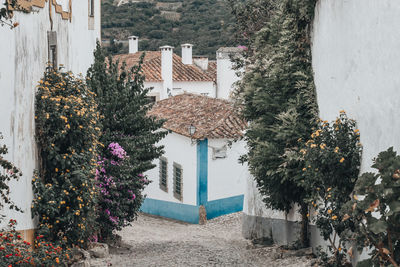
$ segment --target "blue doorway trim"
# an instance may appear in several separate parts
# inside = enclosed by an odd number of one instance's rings
[[[198,206],[202,205],[206,205],[208,201],[208,141],[209,140],[205,139],[203,140],[199,140],[197,143],[197,193],[198,191],[197,204]]]

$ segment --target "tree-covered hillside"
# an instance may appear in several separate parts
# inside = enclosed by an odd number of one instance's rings
[[[117,40],[127,40],[128,36],[133,35],[139,36],[140,41],[139,46],[139,50],[158,50],[159,47],[165,45],[171,45],[177,48],[174,52],[179,53],[181,44],[186,43],[190,43],[194,44],[193,53],[196,55],[206,55],[211,58],[215,58],[215,53],[218,48],[222,46],[236,46],[233,36],[234,20],[228,3],[224,0],[162,0],[154,1],[150,0],[138,2],[124,1],[129,3],[118,5],[121,1],[109,0],[102,0],[102,36],[104,40],[116,39]],[[117,45],[113,46],[112,53],[123,53],[127,52],[127,44],[122,49]]]

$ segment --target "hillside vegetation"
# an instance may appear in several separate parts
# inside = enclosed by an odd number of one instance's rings
[[[229,4],[224,0],[161,0],[155,1],[103,0],[102,11],[102,33],[103,39],[108,40],[114,39],[123,41],[128,39],[128,36],[133,35],[139,36],[140,41],[139,46],[139,50],[158,50],[160,46],[169,45],[176,47],[175,53],[180,53],[180,45],[184,43],[191,43],[194,45],[193,52],[196,55],[206,55],[211,58],[215,58],[215,53],[218,48],[224,46],[232,46],[239,45],[234,42],[233,34],[234,20]],[[111,53],[127,53],[127,43],[123,47],[113,44]]]

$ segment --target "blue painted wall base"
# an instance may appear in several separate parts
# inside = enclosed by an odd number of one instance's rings
[[[143,203],[140,210],[145,213],[151,214],[182,221],[194,224],[199,224],[199,206],[189,205],[185,204],[159,200],[148,198],[146,198]]]
[[[199,224],[199,206],[189,205],[185,204],[146,198],[143,203],[141,207],[141,212],[173,219],[195,224]],[[221,199],[207,202],[205,206],[207,214],[207,219],[211,219],[220,216],[236,212],[242,211],[243,207],[244,195],[237,196]]]
[[[207,202],[205,206],[207,214],[207,220],[212,219],[216,217],[232,213],[242,211],[243,209],[244,195],[241,195],[237,196],[221,199],[216,200]]]

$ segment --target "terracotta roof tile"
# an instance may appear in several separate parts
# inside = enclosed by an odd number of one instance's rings
[[[162,82],[161,69],[161,51],[141,51],[133,54],[128,54],[118,55],[114,56],[114,60],[119,60],[121,63],[125,61],[128,68],[130,68],[138,63],[141,55],[145,52],[145,57],[143,62],[142,69],[144,75],[147,82]],[[215,81],[215,78],[207,72],[202,71],[200,68],[193,64],[191,65],[186,65],[182,63],[182,58],[175,54],[173,54],[173,81]]]
[[[194,94],[185,93],[156,102],[152,109],[148,115],[157,117],[159,119],[165,119],[164,128],[185,136],[190,137],[188,130],[190,125],[196,126],[196,131],[192,138],[195,139],[201,139],[208,138],[212,139],[227,138],[237,138],[242,136],[247,126],[246,122],[240,118],[232,103],[226,100],[213,98]]]

